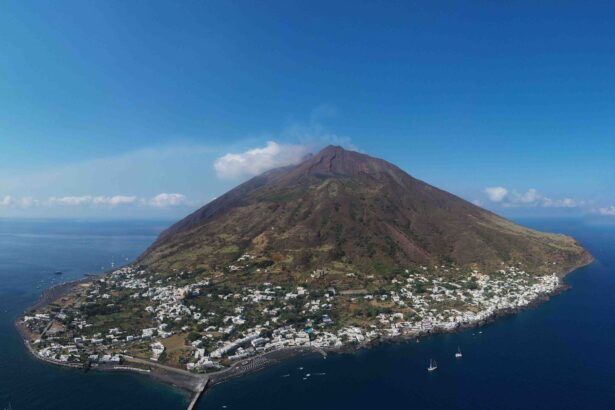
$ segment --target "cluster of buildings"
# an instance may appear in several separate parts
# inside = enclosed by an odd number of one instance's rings
[[[325,349],[337,348],[349,344],[363,344],[379,338],[420,335],[429,332],[450,330],[487,319],[498,311],[523,307],[542,295],[552,293],[561,283],[556,275],[536,276],[512,265],[489,275],[447,266],[436,266],[403,272],[373,291],[336,292],[333,288],[315,288],[324,275],[316,271],[301,287],[265,282],[257,286],[236,288],[220,287],[210,278],[201,278],[191,283],[190,275],[181,272],[166,276],[129,267],[119,269],[83,288],[75,303],[61,308],[49,308],[23,317],[22,323],[33,335],[33,347],[42,358],[60,362],[120,362],[122,354],[137,354],[147,351],[147,359],[160,361],[166,350],[165,339],[177,334],[185,338],[180,361],[169,365],[181,366],[193,371],[206,371],[223,367],[235,361],[269,351],[297,347]],[[92,324],[96,314],[111,315],[136,308],[145,316],[143,321],[127,326],[120,321],[111,327],[102,330]],[[340,309],[354,304],[357,311],[368,310],[375,313],[358,320],[349,320]],[[249,260],[250,255],[243,255],[238,262]],[[363,278],[368,282],[375,279],[370,275]]]

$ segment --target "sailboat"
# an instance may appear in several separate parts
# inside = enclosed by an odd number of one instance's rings
[[[455,354],[456,359],[457,358],[461,358],[462,356],[462,354],[460,349],[458,346],[458,350]]]
[[[430,358],[430,363],[428,368],[426,369],[430,372],[433,371],[437,369],[437,364],[435,360],[431,359]]]

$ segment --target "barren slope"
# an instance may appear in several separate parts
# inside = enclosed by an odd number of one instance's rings
[[[418,180],[386,161],[330,145],[298,165],[274,170],[254,178],[232,190],[172,226],[140,257],[139,262],[155,269],[220,269],[232,263],[245,252],[254,255],[258,260],[273,264],[269,269],[306,272],[322,268],[344,267],[372,274],[419,264],[452,263],[464,266],[473,265],[488,269],[498,268],[504,264],[518,263],[537,272],[563,272],[587,262],[592,258],[574,239],[563,235],[543,233],[522,227],[453,195]]]

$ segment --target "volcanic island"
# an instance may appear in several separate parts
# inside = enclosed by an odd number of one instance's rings
[[[540,301],[565,288],[564,275],[594,260],[574,238],[528,229],[415,178],[389,162],[335,146],[329,146],[296,165],[271,170],[240,185],[171,226],[133,263],[97,276],[92,276],[48,290],[16,323],[31,354],[47,362],[76,368],[139,372],[196,393],[195,400],[206,387],[299,353],[352,350],[381,341],[412,338],[480,325],[502,314],[509,314]]]

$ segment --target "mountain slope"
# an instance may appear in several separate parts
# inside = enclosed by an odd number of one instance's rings
[[[365,273],[383,273],[389,270],[428,264],[454,263],[461,266],[474,266],[487,269],[498,269],[504,264],[520,263],[526,268],[539,272],[563,272],[591,260],[591,256],[573,239],[564,235],[548,234],[522,227],[446,192],[418,180],[386,161],[334,146],[329,146],[297,165],[269,171],[242,184],[167,229],[139,259],[139,263],[155,269],[222,269],[246,253],[270,266],[271,271],[311,272],[316,269],[351,269]]]

